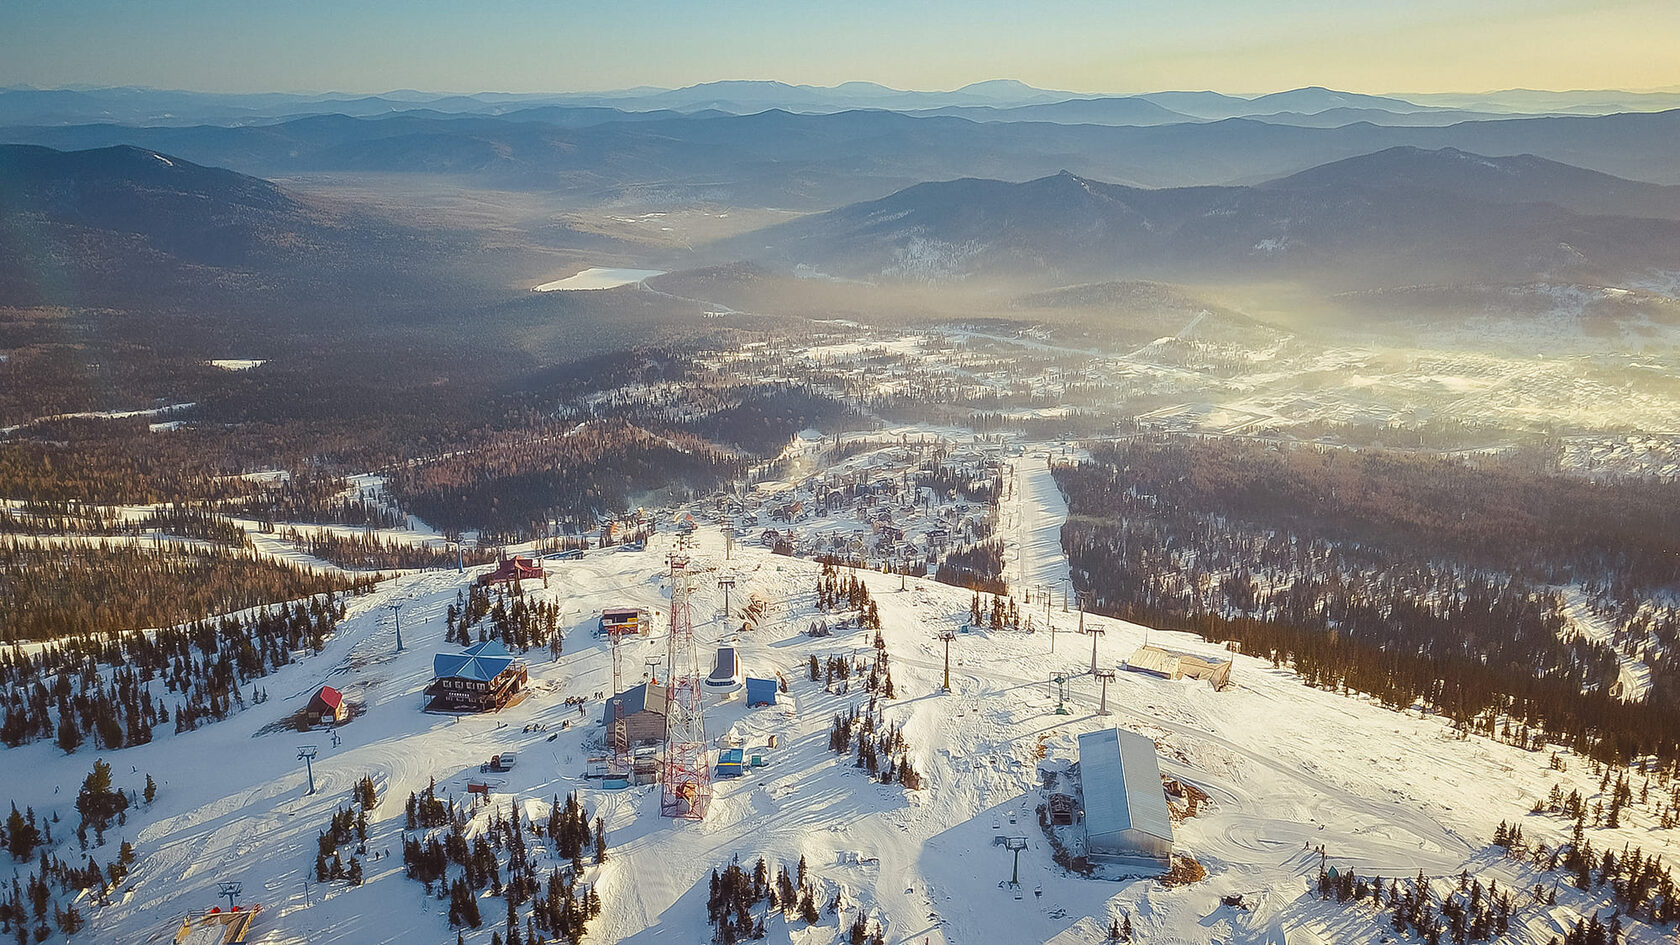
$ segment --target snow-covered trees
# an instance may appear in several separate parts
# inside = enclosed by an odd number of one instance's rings
[[[840,567],[830,560],[823,560],[822,567],[816,586],[816,607],[822,611],[857,611],[859,624],[866,629],[879,629],[880,622],[878,611],[865,583],[854,574],[849,573],[842,577],[840,573]]]
[[[456,602],[447,608],[445,639],[467,646],[488,639],[496,639],[519,652],[535,647],[549,646],[554,653],[562,634],[559,625],[559,606],[557,602],[541,602],[522,593],[518,588],[496,590],[470,585],[464,594],[458,592]]]
[[[766,900],[769,891],[764,864],[761,858],[757,869],[750,874],[733,861],[720,873],[716,868],[712,871],[707,906],[709,923],[714,927],[714,942],[730,945],[742,940],[762,938],[765,934],[762,919],[755,919],[753,912],[756,905]]]
[[[375,784],[371,776],[365,776],[357,783],[354,793],[357,804],[365,811],[372,810],[378,803]],[[150,784],[150,779],[148,775],[148,784]]]
[[[590,814],[574,794],[554,799],[547,819],[526,819],[515,805],[504,818],[499,811],[489,812],[488,830],[468,839],[472,811],[437,799],[431,787],[424,794],[410,796],[410,831],[419,830],[424,835],[404,834],[403,859],[407,875],[450,899],[450,923],[477,928],[485,921],[478,902],[485,893],[506,898],[507,918],[504,941],[524,945],[555,938],[568,943],[579,941],[602,906],[595,888],[581,884],[585,855],[593,848],[596,863],[606,859],[605,822],[598,818],[592,826]],[[545,881],[539,879],[528,851],[528,844],[545,839],[553,845],[554,854],[571,865],[552,871]],[[531,906],[522,926],[518,920],[522,906]]]
[[[95,761],[93,769],[84,781],[76,801],[76,808],[81,817],[81,826],[91,825],[100,836],[113,818],[123,817],[129,805],[127,794],[112,788],[111,767],[101,759]]]
[[[1555,741],[1612,762],[1648,754],[1680,759],[1680,660],[1680,609],[1651,604],[1652,591],[1680,586],[1672,542],[1678,508],[1674,484],[1547,475],[1498,462],[1467,463],[1392,451],[1270,447],[1225,441],[1144,438],[1095,450],[1092,462],[1057,467],[1055,475],[1071,506],[1061,539],[1083,589],[1094,593],[1098,611],[1146,624],[1178,626],[1293,666],[1310,685],[1364,692],[1391,706],[1422,704],[1473,730],[1531,749]],[[1605,643],[1572,631],[1556,585],[1578,584],[1618,628]],[[1623,658],[1637,658],[1652,669],[1652,687],[1643,700],[1627,700],[1617,687]]]
[[[363,580],[317,573],[247,551],[221,547],[185,549],[173,546],[155,549],[139,545],[76,545],[70,555],[62,544],[11,537],[0,543],[0,567],[7,575],[7,594],[0,596],[0,641],[59,640],[69,647],[71,638],[123,634],[124,642],[135,627],[169,627],[218,614],[362,586]]]
[[[22,814],[14,801],[5,825],[5,846],[15,861],[23,861],[29,858],[35,847],[41,843],[41,830],[36,826],[33,808]]]
[[[226,617],[144,632],[66,638],[29,655],[20,650],[0,651],[0,741],[12,746],[52,736],[69,753],[90,737],[99,749],[123,748],[152,741],[154,728],[174,719],[176,732],[191,730],[206,720],[221,719],[250,700],[264,702],[267,694],[249,683],[290,662],[296,649],[318,649],[343,617],[343,601],[333,595],[262,609],[241,619]],[[162,693],[177,693],[173,712],[165,703]]]

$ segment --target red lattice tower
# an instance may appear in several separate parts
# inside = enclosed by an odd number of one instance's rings
[[[672,588],[671,625],[667,665],[666,732],[661,811],[662,816],[695,820],[703,819],[709,807],[712,789],[703,711],[702,679],[693,633],[689,599],[691,581],[686,557],[671,555]]]

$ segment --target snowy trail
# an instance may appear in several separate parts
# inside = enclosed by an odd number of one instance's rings
[[[1048,588],[1052,598],[1074,599],[1068,562],[1060,544],[1060,529],[1068,514],[1068,506],[1054,480],[1046,454],[1029,454],[1015,458],[1012,466],[1011,491],[1006,503],[1006,520],[1001,530],[1006,543],[1005,557],[1006,579],[1013,590],[1029,590],[1036,596],[1039,588]]]

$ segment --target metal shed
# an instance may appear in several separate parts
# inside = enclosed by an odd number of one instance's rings
[[[1081,735],[1078,740],[1088,857],[1167,867],[1172,852],[1173,834],[1154,741],[1135,733],[1111,728]]]
[[[739,777],[743,774],[744,750],[740,748],[730,748],[720,751],[715,771],[715,776],[732,778]]]
[[[779,686],[777,679],[761,679],[749,677],[745,680],[747,695],[746,703],[750,707],[776,704]]]

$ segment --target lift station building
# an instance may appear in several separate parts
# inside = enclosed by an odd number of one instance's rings
[[[1078,739],[1081,789],[1087,838],[1087,856],[1094,860],[1125,866],[1167,869],[1173,849],[1173,831],[1154,742],[1141,735],[1112,727],[1081,735]]]

